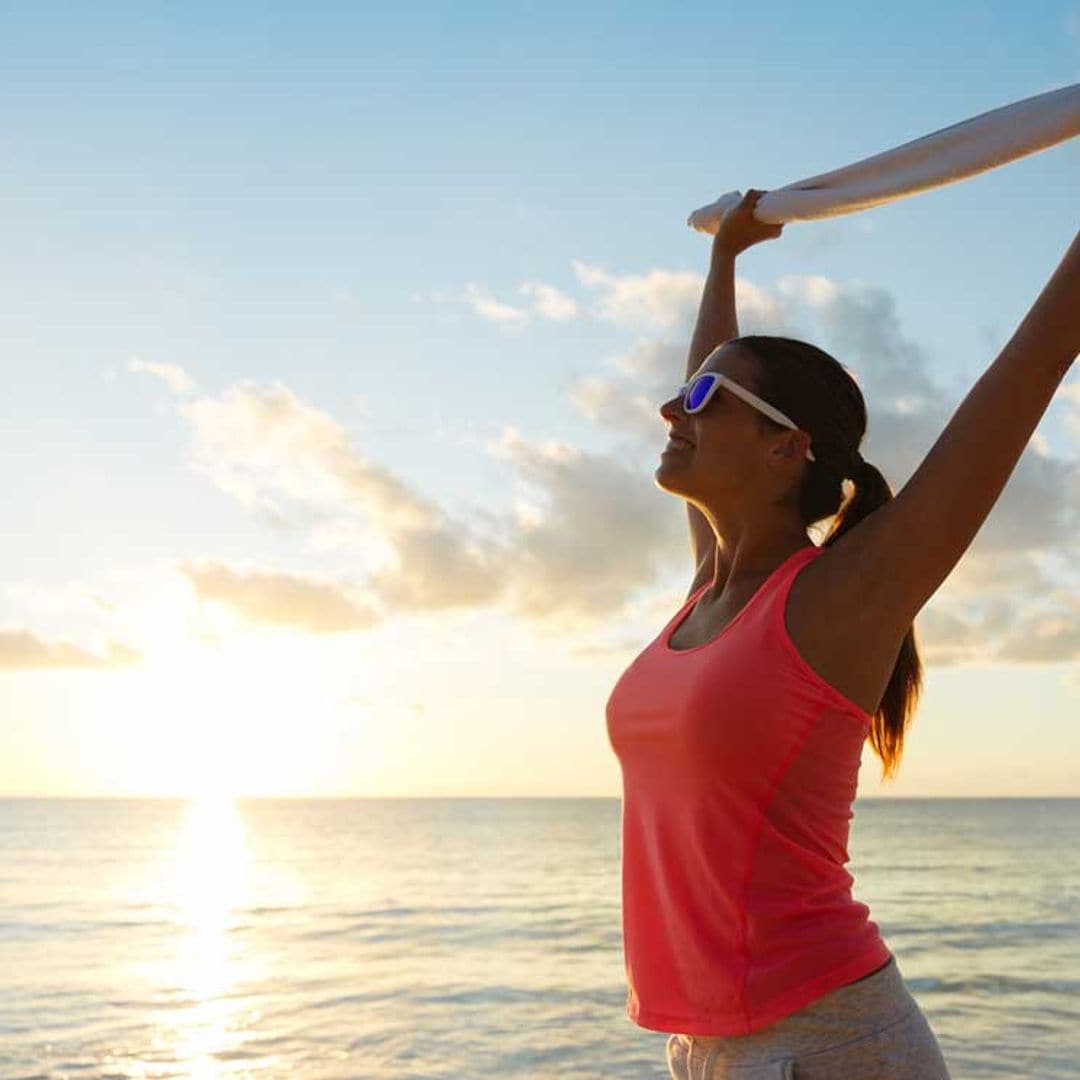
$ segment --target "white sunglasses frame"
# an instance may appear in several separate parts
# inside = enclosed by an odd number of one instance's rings
[[[700,412],[706,407],[718,386],[722,385],[732,393],[776,422],[795,430],[802,430],[789,417],[737,383],[729,377],[719,372],[707,371],[697,373],[679,388],[678,395],[682,401],[683,411],[690,415]],[[701,404],[691,410],[686,407],[685,398],[688,389],[696,380],[708,376],[712,381]],[[812,461],[817,460],[808,446],[805,456]]]

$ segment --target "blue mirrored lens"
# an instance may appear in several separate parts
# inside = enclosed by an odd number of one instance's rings
[[[693,380],[687,390],[684,400],[684,407],[688,410],[693,410],[699,407],[704,401],[714,380],[705,374]]]

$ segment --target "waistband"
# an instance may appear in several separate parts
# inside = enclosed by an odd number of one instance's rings
[[[674,1037],[686,1045],[695,1061],[706,1055],[714,1060],[720,1058],[729,1064],[755,1064],[786,1054],[796,1056],[821,1050],[870,1034],[907,1016],[918,1004],[904,983],[896,958],[892,956],[882,968],[855,982],[833,990],[791,1014],[758,1031],[744,1035],[714,1036],[679,1034]]]

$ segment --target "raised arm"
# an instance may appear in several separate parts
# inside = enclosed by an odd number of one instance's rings
[[[922,463],[895,497],[866,518],[845,536],[861,567],[859,577],[872,585],[872,593],[863,598],[876,611],[895,616],[898,625],[908,625],[953,570],[989,514],[1041,420],[1055,392],[1080,350],[1080,236],[1078,232],[1057,268],[1015,333],[960,405]]]
[[[713,239],[709,269],[687,360],[686,379],[693,375],[708,355],[720,344],[739,335],[737,322],[734,283],[735,258],[740,252],[758,242],[779,237],[784,225],[766,225],[753,217],[753,207],[764,191],[750,188],[740,204],[726,215]],[[717,567],[715,534],[707,519],[689,500],[687,506],[695,572],[690,593],[711,579]]]

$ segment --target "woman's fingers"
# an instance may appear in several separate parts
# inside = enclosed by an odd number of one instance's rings
[[[748,189],[737,205],[725,214],[720,224],[715,240],[717,245],[731,250],[737,253],[754,244],[770,239],[778,238],[782,233],[782,223],[776,224],[762,222],[754,216],[754,208],[766,191],[759,189]]]

